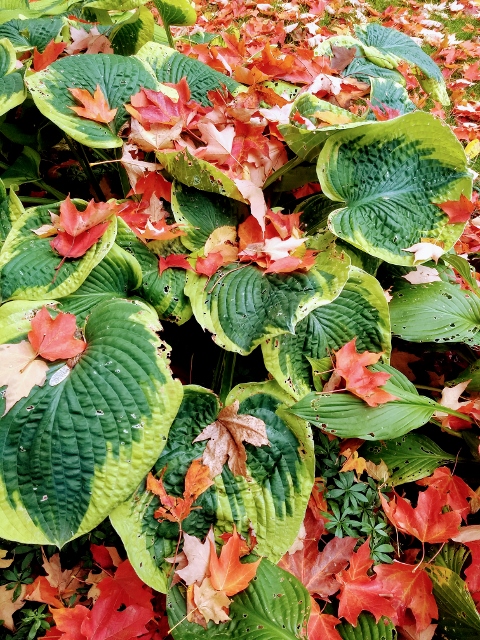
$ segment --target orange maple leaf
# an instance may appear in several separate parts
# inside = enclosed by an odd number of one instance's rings
[[[106,124],[110,123],[114,118],[117,112],[118,108],[110,109],[107,101],[98,83],[93,96],[87,89],[72,88],[68,88],[76,100],[84,105],[82,106],[69,106],[76,114],[87,119]]]
[[[220,556],[218,559],[214,543],[210,539],[211,550],[209,566],[210,572],[210,581],[213,587],[218,591],[222,591],[228,596],[232,596],[247,588],[247,587],[256,574],[257,569],[261,559],[252,563],[243,564],[239,561],[241,545],[241,540],[234,526],[233,535],[222,548]]]
[[[77,330],[75,315],[61,312],[53,319],[45,306],[35,315],[31,322],[32,328],[27,337],[36,354],[47,360],[52,361],[60,359],[67,359],[75,357],[84,351],[87,345],[85,341],[75,338],[74,335]]]
[[[159,479],[157,479],[150,473],[147,479],[147,490],[158,496],[162,505],[154,512],[154,517],[159,520],[165,520],[178,523],[181,527],[181,522],[190,514],[193,503],[197,498],[213,484],[210,475],[210,471],[208,467],[202,464],[201,460],[194,460],[187,471],[185,478],[185,489],[183,493],[183,498],[172,496],[167,493],[163,484],[163,478],[166,468],[164,468]]]
[[[475,208],[475,204],[469,200],[463,193],[458,201],[447,201],[437,205],[448,216],[450,224],[467,222]]]

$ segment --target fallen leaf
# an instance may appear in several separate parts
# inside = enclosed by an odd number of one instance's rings
[[[4,416],[22,397],[27,397],[34,386],[43,386],[46,380],[46,374],[48,370],[48,366],[44,361],[36,359],[36,353],[28,341],[22,341],[15,344],[8,344],[0,345],[0,355],[2,366],[0,369],[0,386],[7,386],[5,393],[5,407]]]
[[[74,337],[77,330],[75,315],[61,312],[53,319],[45,306],[36,314],[31,323],[32,328],[27,337],[35,353],[45,359],[51,361],[73,358],[83,352],[87,346],[85,341]]]
[[[480,597],[480,540],[471,541],[465,542],[465,544],[471,552],[471,564],[465,569],[465,573],[467,586],[472,595],[477,593]],[[480,598],[478,596],[474,598],[477,603]]]
[[[234,181],[241,194],[250,205],[251,209],[251,215],[256,219],[260,226],[262,231],[265,231],[265,216],[267,211],[267,207],[265,201],[264,194],[261,188],[254,184],[251,180],[239,179],[235,179]]]
[[[450,224],[461,223],[466,222],[470,217],[475,208],[475,204],[469,200],[463,193],[458,201],[447,201],[437,205],[440,208],[447,214]]]
[[[50,242],[50,246],[63,258],[78,258],[84,255],[104,234],[110,223],[106,222],[98,225],[76,236],[72,236],[65,232],[61,232]]]
[[[24,597],[26,588],[25,585],[21,585],[19,594],[17,599],[13,603],[12,601],[15,591],[13,588],[9,590],[5,584],[0,587],[0,618],[3,622],[3,626],[12,631],[16,630],[13,620],[13,613],[22,608],[25,604]]]
[[[341,468],[340,472],[355,471],[359,477],[366,469],[366,461],[363,457],[359,457],[358,452],[354,451],[348,458]]]
[[[438,467],[432,475],[417,481],[417,484],[423,486],[431,486],[441,493],[444,498],[444,504],[448,505],[453,511],[459,511],[465,520],[470,511],[470,500],[477,498],[475,493],[460,477],[455,475],[446,467]]]
[[[91,543],[90,548],[94,561],[103,569],[110,569],[114,567],[118,567],[122,562],[122,560],[118,553],[117,549],[115,547],[100,545],[98,545]]]
[[[321,613],[318,603],[311,597],[311,611],[308,623],[307,632],[308,640],[342,640],[342,637],[335,628],[341,621],[333,615],[325,614]]]
[[[242,564],[239,559],[240,549],[240,537],[234,528],[233,534],[226,544],[222,546],[220,557],[217,557],[215,545],[210,539],[211,551],[209,565],[211,585],[218,591],[222,591],[228,596],[232,596],[245,589],[254,577],[261,559],[255,562]]]
[[[57,587],[51,585],[45,576],[37,576],[37,577],[32,584],[27,586],[25,597],[26,600],[44,603],[54,607],[63,607],[63,603],[59,599],[59,591]]]
[[[121,207],[115,201],[103,202],[95,202],[92,198],[83,211],[79,210],[71,200],[69,196],[60,204],[60,213],[57,225],[59,231],[63,231],[72,236],[75,237],[105,221],[110,217],[120,211]]]
[[[9,567],[13,562],[13,558],[11,559],[5,559],[6,554],[7,555],[8,551],[6,550],[1,550],[0,548],[0,569],[3,569]]]
[[[356,55],[356,47],[344,47],[333,45],[331,45],[331,49],[332,55],[330,62],[330,67],[340,73],[352,62]]]
[[[153,610],[134,604],[130,605],[121,611],[117,611],[115,596],[108,596],[99,598],[81,624],[81,633],[85,635],[87,640],[112,640],[133,639],[148,633],[145,625],[153,618]]]
[[[97,584],[101,595],[97,603],[104,599],[109,599],[111,608],[116,611],[122,606],[128,607],[133,606],[137,606],[144,610],[152,611],[153,609],[151,601],[153,597],[152,589],[145,584],[138,576],[132,566],[129,560],[125,560],[118,567],[114,575],[106,577]]]
[[[370,461],[366,461],[366,471],[369,476],[378,481],[384,483],[389,479],[390,473],[388,467],[382,459],[378,465]]]
[[[36,47],[34,48],[33,59],[33,67],[36,72],[42,71],[55,61],[65,49],[67,45],[66,41],[57,43],[52,39],[46,46],[41,54]]]
[[[60,560],[60,555],[57,553],[53,555],[48,560],[42,548],[42,553],[43,561],[42,565],[47,575],[46,579],[50,586],[57,590],[58,598],[67,599],[74,594],[80,585],[77,575],[79,569],[62,570]]]
[[[458,534],[462,516],[458,511],[454,511],[443,513],[444,497],[434,487],[428,487],[426,491],[419,493],[417,505],[415,508],[405,499],[395,493],[391,501],[387,502],[386,498],[380,492],[380,497],[383,509],[390,522],[401,532],[413,535],[422,542],[437,543],[447,542],[451,538]]]
[[[184,540],[183,551],[188,561],[187,567],[181,569],[177,569],[176,574],[184,581],[186,585],[190,585],[196,582],[201,584],[204,579],[209,565],[211,549],[210,541],[214,542],[215,538],[211,528],[204,542],[194,536],[184,533]]]
[[[194,271],[193,267],[191,265],[188,261],[188,256],[185,254],[170,254],[169,256],[165,257],[160,256],[159,261],[159,272],[161,276],[165,270],[169,268],[179,268],[187,270]]]
[[[221,473],[224,465],[228,460],[228,465],[233,475],[247,477],[246,461],[247,456],[243,441],[259,447],[270,445],[267,435],[265,422],[253,416],[238,414],[239,403],[237,399],[233,404],[223,408],[220,412],[215,422],[209,425],[197,436],[193,442],[209,440],[203,454],[203,462],[210,468],[212,479]]]
[[[441,279],[438,272],[436,268],[427,267],[423,265],[417,265],[416,269],[411,271],[407,274],[401,276],[411,284],[423,284],[437,281],[441,281]]]
[[[207,624],[210,620],[217,624],[231,620],[224,609],[229,607],[231,601],[223,590],[218,590],[213,587],[209,578],[205,578],[200,586],[196,585],[193,586],[194,596],[194,601],[196,606]]]
[[[85,51],[86,54],[96,54],[100,53],[109,54],[113,54],[114,51],[109,40],[104,34],[100,34],[97,26],[94,26],[88,31],[70,26],[70,35],[72,39],[72,43],[66,48],[66,52],[70,55],[76,54]]]
[[[69,108],[81,117],[101,123],[108,124],[113,120],[117,112],[118,108],[110,109],[107,101],[98,83],[93,96],[87,89],[72,88],[68,88],[75,99],[84,106],[70,106]]]
[[[196,273],[210,277],[224,264],[224,260],[222,254],[219,252],[212,252],[206,257],[198,257],[195,264],[195,269]]]
[[[469,526],[460,527],[460,528],[457,534],[451,537],[452,541],[465,543],[480,540],[480,525],[471,525]]]
[[[438,262],[438,259],[446,252],[440,247],[432,243],[428,242],[422,242],[414,244],[410,247],[402,250],[410,252],[415,254],[414,259],[414,264],[431,260]]]

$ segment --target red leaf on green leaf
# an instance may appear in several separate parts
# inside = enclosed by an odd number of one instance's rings
[[[76,237],[104,222],[111,216],[118,213],[122,206],[117,204],[113,201],[105,202],[95,202],[91,199],[84,211],[80,211],[71,200],[69,196],[60,204],[60,214],[57,227],[60,231],[65,232],[71,236]]]
[[[471,553],[471,563],[465,571],[467,587],[477,603],[480,599],[480,540],[470,542],[466,542],[465,544],[469,549]]]
[[[105,222],[94,227],[76,236],[72,236],[65,232],[60,232],[50,243],[51,248],[55,250],[58,254],[64,258],[78,258],[84,255],[92,246],[96,244],[103,235],[110,224],[109,222]]]
[[[35,46],[33,57],[33,67],[36,72],[41,71],[47,67],[57,59],[67,46],[66,42],[55,43],[52,39],[46,46],[41,54]]]
[[[172,254],[164,258],[165,257],[160,256],[159,261],[159,272],[161,276],[165,270],[169,268],[179,268],[187,270],[193,271],[193,268],[186,258],[189,257],[185,254]]]
[[[107,101],[98,83],[93,96],[87,89],[71,88],[68,89],[76,100],[84,105],[82,106],[70,106],[69,108],[81,117],[101,123],[108,124],[113,120],[117,112],[117,108],[110,109]]]
[[[234,528],[233,535],[223,547],[219,559],[217,556],[215,545],[210,540],[211,550],[209,566],[210,572],[210,580],[213,587],[219,591],[224,591],[227,596],[232,596],[245,589],[254,577],[261,559],[255,562],[242,564],[239,559],[241,542],[240,537]]]
[[[475,208],[475,204],[462,194],[458,201],[447,201],[437,205],[447,214],[450,224],[467,222]]]
[[[35,316],[31,321],[32,329],[28,334],[28,339],[35,352],[43,358],[50,361],[73,358],[83,352],[87,346],[85,341],[73,337],[77,331],[75,315],[71,314],[59,312],[55,319],[51,317],[46,307],[43,307]]]
[[[224,258],[220,252],[211,252],[205,257],[201,257],[197,258],[195,267],[195,271],[199,274],[205,275],[211,277],[224,263]]]

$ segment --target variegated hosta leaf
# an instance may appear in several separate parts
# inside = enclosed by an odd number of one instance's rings
[[[194,251],[203,248],[208,238],[215,229],[224,226],[237,226],[240,218],[240,214],[248,211],[244,205],[223,196],[214,194],[208,194],[197,189],[188,187],[179,183],[175,183],[172,190],[172,208],[176,222],[181,223],[186,235],[181,237],[182,244],[190,250]]]
[[[343,640],[396,640],[397,636],[396,629],[392,622],[386,617],[381,617],[377,623],[373,614],[363,612],[360,615],[355,626],[345,621],[338,625],[335,629]]]
[[[428,284],[410,285],[405,282],[399,285],[394,292],[390,307],[393,333],[406,340],[417,342],[465,342],[472,345],[480,345],[479,331],[480,327],[480,298],[470,291],[461,289],[459,285],[447,282],[436,281]]]
[[[297,578],[263,558],[258,568],[255,578],[246,589],[233,597],[229,610],[230,622],[219,624],[209,622],[206,629],[195,623],[188,622],[186,618],[186,603],[185,590],[175,585],[169,592],[167,608],[169,624],[175,640],[222,640],[226,639],[259,640],[297,640],[304,637],[310,610],[310,598],[307,591]],[[391,635],[384,640],[391,640]]]
[[[122,146],[123,142],[117,133],[129,117],[124,107],[126,102],[143,87],[155,90],[161,90],[175,98],[177,94],[173,89],[161,86],[143,64],[134,57],[128,57],[112,54],[91,54],[65,57],[54,62],[46,69],[30,76],[25,81],[40,112],[51,120],[65,132],[80,143],[96,148],[110,148]],[[114,119],[108,126],[79,116],[69,107],[79,106],[68,88],[87,89],[92,95],[99,84],[111,110],[118,109]]]
[[[459,199],[462,194],[471,197],[472,180],[463,148],[448,126],[427,113],[417,112],[404,115],[387,122],[371,123],[362,128],[341,131],[329,138],[319,155],[317,169],[322,190],[330,199],[343,203],[329,215],[329,227],[337,236],[370,254],[393,264],[413,265],[415,255],[404,250],[426,238],[434,240],[447,250],[455,244],[465,224],[448,224],[448,217],[435,203]]]
[[[326,140],[337,131],[365,125],[365,121],[348,111],[307,93],[299,96],[295,101],[292,108],[292,115],[297,111],[302,117],[310,119],[312,123],[317,124],[316,112],[329,112],[334,117],[343,118],[346,122],[342,124],[325,125],[312,130],[293,124],[279,125],[279,130],[288,145],[296,155],[306,161],[313,162],[317,157]]]
[[[403,76],[396,70],[378,66],[366,58],[361,49],[357,45],[355,57],[342,74],[345,78],[351,76],[363,82],[370,82],[374,78],[380,78],[393,81],[405,87],[406,82]]]
[[[218,344],[227,350],[247,355],[259,344],[265,340],[284,333],[294,333],[296,325],[313,310],[334,300],[339,295],[348,277],[350,260],[344,253],[336,252],[335,247],[326,245],[317,256],[315,266],[307,272],[296,272],[284,274],[264,274],[262,270],[252,265],[231,264],[220,269],[209,279],[188,271],[185,291],[190,299],[194,315],[201,326],[209,330]]]
[[[11,343],[16,343],[22,340],[26,340],[28,332],[31,330],[31,321],[35,314],[35,311],[46,305],[56,305],[57,301],[47,300],[39,300],[35,301],[21,300],[13,300],[0,306],[0,344]]]
[[[178,381],[173,381],[164,355],[159,355],[158,348],[166,349],[155,333],[160,328],[156,316],[148,306],[138,302],[117,300],[102,303],[94,308],[86,324],[85,335],[88,347],[71,371],[63,362],[50,365],[45,384],[41,387],[34,387],[27,398],[20,399],[0,421],[0,537],[28,543],[61,545],[97,526],[117,504],[125,500],[158,457],[166,441],[169,428],[181,402],[182,388]]]
[[[194,4],[187,0],[154,0],[155,5],[159,12],[163,23],[165,25],[189,26],[195,24],[197,16]]]
[[[7,38],[1,36],[2,25],[0,25],[0,56],[0,116],[23,102],[26,96],[26,89],[24,83],[22,74],[15,68],[16,58],[15,49]]]
[[[41,238],[33,232],[44,225],[51,224],[50,211],[58,212],[60,204],[40,206],[27,210],[20,218],[15,221],[0,253],[0,292],[3,299],[22,299],[31,300],[60,298],[74,292],[84,281],[91,271],[106,255],[114,242],[116,233],[116,218],[112,219],[102,238],[79,259],[66,259],[60,268],[62,258],[50,246],[51,238]],[[81,206],[81,201],[76,201],[77,206]]]
[[[356,346],[359,351],[384,352],[384,356],[388,362],[391,345],[388,305],[382,287],[374,277],[352,266],[349,278],[341,293],[335,300],[313,311],[297,325],[294,334],[286,333],[266,341],[262,345],[262,352],[266,368],[274,377],[281,387],[298,399],[310,392],[313,385],[310,359],[319,360],[329,355],[357,336]]]
[[[168,268],[160,276],[159,269],[159,257],[134,235],[134,232],[119,218],[116,243],[135,258],[140,266],[142,273],[141,283],[137,290],[137,294],[155,308],[160,319],[167,320],[182,324],[192,317],[192,311],[189,299],[184,292],[186,273],[183,269],[173,268]],[[168,253],[174,253],[171,249]]]
[[[436,410],[440,410],[440,405],[429,398],[419,395],[414,385],[396,369],[387,365],[373,365],[370,370],[390,373],[391,377],[382,388],[399,399],[372,408],[360,398],[348,392],[320,393],[310,393],[290,409],[297,416],[330,433],[342,438],[360,438],[366,440],[380,440],[398,438],[428,422]]]
[[[147,8],[142,6],[128,18],[113,28],[109,35],[109,39],[116,54],[126,56],[135,54],[145,44],[153,39],[155,22],[151,11]]]
[[[124,298],[140,287],[142,282],[142,273],[140,265],[133,255],[124,250],[114,243],[107,255],[92,271],[80,287],[74,292],[61,300],[61,311],[74,314],[77,318],[77,323],[81,325],[93,308],[101,302],[119,298]]]
[[[38,17],[27,19],[14,19],[0,25],[0,38],[8,38],[14,48],[20,51],[26,51],[36,47],[39,51],[43,51],[48,43],[59,35],[65,23],[63,18]]]
[[[196,509],[183,521],[183,530],[202,539],[213,524],[217,533],[231,531],[234,522],[240,531],[246,534],[250,525],[255,530],[258,541],[256,552],[276,562],[293,543],[304,516],[314,477],[314,459],[311,433],[305,422],[291,416],[285,411],[293,400],[273,382],[237,386],[227,398],[227,404],[240,400],[239,413],[252,415],[264,421],[270,446],[255,447],[247,444],[247,467],[250,478],[234,477],[226,464],[221,475],[215,478],[215,485],[208,489],[194,504],[201,509]],[[111,515],[113,525],[122,538],[131,562],[142,579],[157,590],[166,591],[167,575],[172,567],[163,561],[174,554],[178,539],[178,525],[164,521],[159,523],[152,517],[159,504],[158,499],[145,491],[144,481],[129,501],[117,508]],[[167,466],[164,480],[167,491],[175,495],[182,495],[185,475],[192,461],[202,456],[207,442],[192,442],[207,425],[215,421],[220,409],[218,398],[210,391],[197,386],[186,386],[184,390],[184,399],[171,429],[166,447],[155,466],[157,473]]]
[[[398,111],[398,115],[402,115],[414,111],[416,108],[415,104],[411,101],[405,88],[399,83],[389,79],[379,78],[370,78],[371,90],[370,101],[373,106],[378,108],[383,111],[384,106]],[[370,113],[368,117],[372,120],[376,118],[374,113]]]
[[[88,0],[84,3],[84,7],[89,7],[87,8],[106,10],[127,11],[138,8],[146,4],[150,0]]]
[[[208,92],[226,87],[229,92],[236,93],[242,86],[231,78],[211,68],[207,65],[197,60],[175,51],[168,47],[154,42],[150,42],[143,46],[136,57],[144,63],[152,72],[159,82],[178,83],[185,76],[191,93],[192,99],[205,105],[209,105]],[[171,4],[169,0],[164,3]],[[173,0],[179,2],[183,0]]]

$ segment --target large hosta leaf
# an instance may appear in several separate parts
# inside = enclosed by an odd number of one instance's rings
[[[246,355],[264,340],[287,332],[294,333],[296,325],[313,310],[330,302],[338,296],[348,278],[349,260],[345,254],[337,252],[333,246],[324,243],[324,249],[317,257],[315,266],[308,272],[294,272],[290,274],[265,274],[257,267],[232,264],[222,268],[207,281],[206,277],[188,272],[185,292],[190,298],[194,314],[198,322],[212,333],[216,342],[226,349]]]
[[[159,82],[178,83],[184,76],[189,86],[192,99],[205,105],[209,105],[208,92],[224,87],[233,94],[242,86],[231,78],[211,68],[200,61],[177,52],[168,47],[154,42],[150,42],[143,46],[136,57],[149,67]],[[162,4],[168,3],[162,0]]]
[[[132,55],[139,51],[142,46],[153,39],[155,23],[152,13],[148,8],[142,6],[130,16],[114,27],[109,35],[110,40],[115,53],[123,56]]]
[[[50,365],[46,383],[41,387],[34,387],[27,398],[21,399],[0,421],[0,537],[31,543],[63,545],[67,541],[91,530],[107,516],[113,508],[128,496],[158,457],[166,441],[169,428],[181,401],[182,389],[179,382],[173,381],[164,356],[159,356],[158,348],[166,349],[154,332],[160,328],[155,315],[145,304],[116,299],[96,306],[86,323],[85,336],[88,346],[72,371],[61,362]]]
[[[384,107],[396,110],[398,115],[402,115],[414,111],[416,108],[415,104],[411,101],[406,90],[401,84],[390,79],[380,78],[374,78],[370,79],[371,89],[370,101],[373,106],[380,108],[380,110],[385,111]],[[370,113],[371,119],[375,119],[375,115]]]
[[[17,19],[11,20],[0,25],[0,38],[8,38],[12,45],[19,51],[25,51],[36,47],[39,51],[43,51],[49,42],[57,37],[64,26],[65,22],[61,17],[54,18],[46,17],[45,18],[23,19]]]
[[[213,194],[208,194],[180,183],[175,183],[172,192],[172,208],[176,221],[181,223],[186,235],[181,237],[182,242],[189,250],[194,251],[203,248],[209,236],[216,228],[224,226],[237,226],[241,213],[247,213],[245,205],[224,196]]]
[[[56,305],[57,303],[51,300],[39,300],[34,302],[25,300],[15,300],[3,304],[0,308],[0,344],[11,343],[15,343],[27,339],[27,335],[31,328],[31,321],[36,310],[47,305]]]
[[[448,218],[436,204],[451,200],[458,200],[462,194],[470,198],[472,181],[462,146],[448,127],[429,114],[419,112],[404,115],[387,122],[372,123],[366,127],[339,132],[327,140],[319,156],[317,168],[322,190],[330,199],[345,203],[329,215],[329,226],[336,235],[370,254],[394,264],[413,265],[414,255],[404,250],[426,238],[431,238],[448,250],[459,237],[463,229],[464,224],[448,224]]]
[[[234,521],[239,530],[246,535],[250,525],[255,530],[258,541],[257,552],[276,562],[293,543],[304,516],[314,477],[314,459],[311,433],[305,422],[288,414],[285,409],[293,400],[273,382],[247,385],[234,389],[227,399],[227,405],[237,399],[241,402],[239,413],[252,415],[265,421],[270,447],[256,447],[246,444],[249,478],[234,477],[226,464],[221,475],[215,478],[215,484],[194,503],[201,508],[193,511],[183,524],[185,532],[203,538],[213,523],[216,532],[231,531]],[[153,514],[158,505],[158,499],[145,491],[144,481],[129,501],[117,508],[111,515],[112,523],[124,542],[131,562],[143,580],[158,590],[165,591],[171,566],[164,563],[164,558],[173,555],[178,541],[178,526],[172,523],[155,521]],[[166,489],[175,495],[182,495],[185,473],[193,460],[202,457],[206,442],[192,442],[207,425],[215,421],[220,409],[218,398],[211,391],[195,386],[186,386],[182,405],[172,426],[166,447],[155,466],[157,473],[167,466],[164,478]]]
[[[22,75],[15,67],[16,57],[15,50],[10,42],[6,37],[0,40],[0,116],[23,102],[26,96],[26,91]]]
[[[392,331],[403,339],[415,342],[465,342],[475,345],[479,344],[480,314],[480,297],[467,290],[461,289],[460,285],[438,281],[431,283],[418,285],[400,284],[396,290],[390,307],[392,324]]]
[[[186,322],[192,315],[190,302],[184,291],[186,276],[184,269],[171,268],[167,269],[160,276],[159,269],[159,261],[158,256],[139,240],[127,225],[119,218],[118,225],[117,244],[134,257],[140,266],[142,273],[141,283],[137,290],[137,294],[143,298],[154,307],[161,319],[173,321],[179,324]],[[174,253],[170,249],[169,253]]]
[[[169,25],[187,26],[195,24],[197,17],[195,6],[188,0],[154,0],[161,17],[164,25]]]
[[[120,248],[117,244],[113,245],[105,258],[95,267],[81,286],[73,293],[61,300],[61,310],[76,315],[78,324],[82,322],[95,306],[102,302],[117,298],[124,298],[140,287],[142,280],[142,272],[139,264],[133,255]]]
[[[378,66],[366,58],[359,46],[356,46],[356,52],[355,57],[345,70],[341,73],[345,77],[352,76],[357,79],[364,82],[370,82],[374,78],[383,78],[400,84],[405,87],[406,82],[402,75],[396,70]]]
[[[360,450],[360,455],[378,465],[382,460],[387,466],[391,475],[387,482],[394,486],[418,480],[432,474],[436,468],[446,463],[455,461],[455,457],[442,450],[435,442],[423,435],[410,433],[405,435],[398,439],[366,443]]]
[[[110,249],[115,239],[116,231],[116,221],[114,217],[101,239],[79,259],[68,259],[60,266],[62,259],[50,246],[51,238],[41,238],[32,231],[51,222],[50,211],[58,212],[60,204],[37,207],[29,210],[15,221],[0,253],[0,285],[1,297],[5,300],[10,298],[35,300],[44,298],[53,299],[65,296],[76,290],[84,281],[92,269],[100,262]]]
[[[359,351],[384,352],[387,359],[390,351],[390,323],[387,303],[381,286],[374,277],[352,266],[349,279],[338,297],[328,304],[320,307],[313,311],[296,326],[294,334],[286,333],[266,341],[262,345],[262,351],[265,364],[268,370],[282,387],[298,399],[311,391],[313,386],[310,359],[322,359],[349,342],[352,338],[357,337],[356,345]]]
[[[113,54],[91,54],[65,57],[56,61],[46,69],[31,76],[25,81],[40,112],[51,120],[70,136],[81,143],[94,148],[110,148],[122,146],[123,140],[116,134],[129,117],[124,107],[131,97],[143,87],[162,91],[176,98],[176,93],[173,89],[161,86],[143,64],[134,57],[125,57]],[[99,85],[111,109],[118,108],[115,119],[108,125],[99,123],[79,116],[69,107],[79,106],[68,88],[87,89],[92,95]]]
[[[387,365],[374,365],[371,370],[387,372],[392,376],[382,388],[400,399],[371,407],[361,399],[348,392],[326,393],[312,393],[306,396],[290,409],[293,413],[330,433],[342,438],[356,437],[367,440],[374,440],[399,438],[406,433],[418,428],[429,421],[435,410],[442,410],[439,404],[424,396],[420,396],[411,382],[397,370]]]
[[[335,628],[343,640],[396,640],[397,636],[395,627],[391,621],[387,618],[380,618],[377,624],[373,615],[366,613],[361,613],[355,627],[347,622],[343,622]]]

